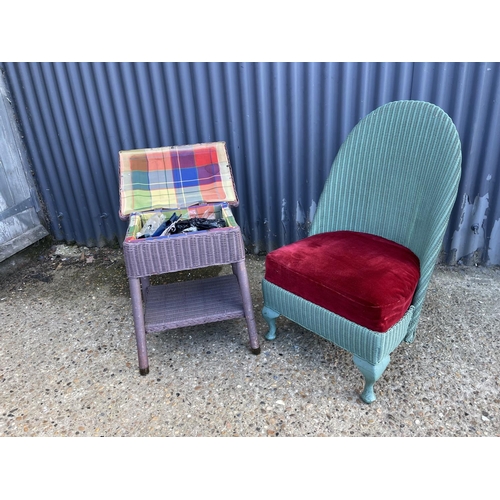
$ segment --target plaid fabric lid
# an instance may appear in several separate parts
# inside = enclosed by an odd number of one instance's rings
[[[120,151],[120,217],[125,218],[132,213],[158,209],[185,208],[196,204],[226,202],[234,206],[239,205],[230,166],[226,143],[222,142]]]

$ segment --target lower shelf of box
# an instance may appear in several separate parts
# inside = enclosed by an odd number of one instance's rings
[[[147,333],[160,332],[165,330],[244,317],[243,303],[237,277],[233,275],[225,275],[216,277],[148,287],[145,300],[145,328]]]

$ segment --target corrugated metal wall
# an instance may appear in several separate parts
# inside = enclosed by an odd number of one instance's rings
[[[500,63],[2,63],[15,102],[41,195],[45,203],[52,234],[59,240],[92,246],[123,240],[126,224],[118,219],[118,150],[222,140],[227,142],[241,205],[235,212],[250,252],[267,251],[306,236],[325,180],[337,151],[347,135],[357,122],[376,107],[393,100],[414,99],[430,101],[440,106],[452,117],[459,131],[463,147],[463,174],[459,195],[445,240],[444,253],[448,262],[500,264],[500,150]]]

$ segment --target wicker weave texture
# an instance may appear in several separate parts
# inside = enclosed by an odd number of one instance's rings
[[[430,278],[439,253],[452,208],[456,198],[461,172],[461,146],[458,133],[452,121],[444,111],[431,103],[416,101],[397,101],[383,106],[372,112],[355,127],[343,144],[334,162],[317,207],[310,234],[329,231],[346,230],[365,232],[378,235],[397,242],[411,249],[420,258],[421,276],[413,301],[415,311],[407,339],[412,341]]]
[[[128,277],[140,277],[191,269],[210,266],[227,264],[241,261],[245,259],[245,252],[240,227],[211,230],[192,234],[179,235],[169,238],[137,240],[131,243],[125,241],[123,245],[125,263]]]
[[[404,339],[413,314],[414,309],[412,305],[405,315],[399,322],[386,332],[382,333],[374,332],[347,320],[323,308],[305,300],[263,279],[262,286],[265,305],[307,329],[317,334],[350,352],[356,354],[370,363],[376,364],[392,352]]]
[[[237,278],[234,274],[203,279],[149,287],[146,296],[145,328],[147,333],[160,332],[169,329],[177,328],[244,317],[243,303]]]

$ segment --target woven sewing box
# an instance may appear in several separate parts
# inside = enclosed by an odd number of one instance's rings
[[[123,246],[126,271],[129,280],[139,359],[140,374],[146,375],[149,371],[145,334],[199,324],[243,317],[246,319],[252,353],[260,353],[245,262],[245,251],[240,228],[236,222],[231,209],[239,204],[225,141],[200,144],[120,151],[120,217],[129,222]],[[149,219],[158,212],[162,212],[167,220],[174,214],[182,219],[200,218],[224,220],[227,226],[193,232],[143,238],[137,237]],[[232,264],[233,274],[163,285],[151,286],[149,276],[223,264]]]

